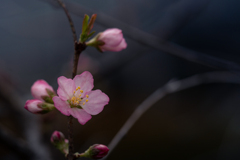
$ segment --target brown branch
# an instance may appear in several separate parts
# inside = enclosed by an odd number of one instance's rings
[[[74,42],[74,44],[77,40],[77,37],[75,28],[71,17],[65,5],[61,0],[57,0],[59,4],[60,4],[64,11],[67,17],[72,31]]]
[[[79,57],[82,51],[86,49],[86,45],[85,43],[81,43],[77,41],[77,39],[76,32],[74,27],[73,22],[69,13],[65,5],[61,0],[57,0],[60,5],[61,5],[65,12],[67,17],[73,34],[74,44],[74,57],[73,64],[72,79],[76,76],[78,63],[79,59]],[[68,160],[73,160],[74,158],[74,154],[73,137],[73,117],[70,115],[68,118],[68,131],[69,149],[69,154],[67,156]]]
[[[192,76],[181,80],[175,81],[171,81],[162,87],[158,89],[143,101],[135,110],[112,140],[108,146],[110,150],[109,149],[108,157],[110,154],[117,145],[128,132],[140,117],[158,101],[160,100],[169,94],[193,87],[203,84],[214,83],[231,83],[240,84],[240,79],[239,75],[233,74],[229,72],[211,72],[209,73],[205,73]],[[106,159],[107,157],[103,158]]]

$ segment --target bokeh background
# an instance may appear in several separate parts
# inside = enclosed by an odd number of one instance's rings
[[[74,120],[74,143],[76,151],[82,152],[95,143],[109,144],[111,140],[139,104],[157,89],[170,81],[186,78],[196,74],[222,70],[204,65],[191,62],[164,52],[157,47],[153,48],[149,43],[151,36],[157,37],[159,41],[170,42],[189,50],[230,61],[236,64],[240,63],[239,53],[240,49],[240,1],[235,0],[83,0],[64,0],[74,22],[78,35],[80,34],[83,15],[97,13],[98,17],[94,27],[97,32],[110,28],[121,28],[128,44],[127,49],[117,53],[108,52],[100,53],[94,48],[88,48],[80,55],[79,73],[86,70],[90,71],[95,77],[95,89],[100,89],[110,97],[110,101],[101,114],[94,116],[84,127]],[[26,100],[31,98],[30,87],[38,79],[44,79],[57,90],[57,78],[62,75],[71,77],[73,53],[73,44],[72,35],[65,13],[55,0],[0,0],[0,7],[0,160],[36,159],[41,160],[65,159],[63,155],[51,145],[49,140],[53,131],[58,130],[67,135],[67,118],[56,111],[43,115],[32,115],[23,108]],[[240,88],[238,84],[224,83],[212,83],[194,87],[168,95],[156,103],[142,116],[109,156],[108,160],[158,159],[167,160],[236,160],[240,158]]]

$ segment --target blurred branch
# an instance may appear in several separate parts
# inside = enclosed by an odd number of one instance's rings
[[[192,20],[194,19],[204,11],[208,5],[211,0],[193,0],[195,1],[189,0],[181,0],[174,3],[173,3],[168,7],[162,11],[162,15],[156,14],[152,15],[154,19],[158,19],[158,22],[154,25],[158,27],[153,28],[153,32],[157,34],[160,38],[165,40],[169,39]]]
[[[121,140],[128,132],[131,128],[142,115],[158,101],[160,100],[169,94],[193,87],[204,84],[213,83],[233,83],[240,84],[240,78],[238,75],[230,73],[231,72],[212,72],[208,73],[199,74],[180,80],[175,81],[171,81],[162,87],[158,89],[143,101],[135,110],[112,140],[108,146],[110,150],[108,156],[110,155],[110,154],[117,145]]]

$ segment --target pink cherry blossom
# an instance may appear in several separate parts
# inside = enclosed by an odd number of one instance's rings
[[[98,41],[101,41],[105,43],[104,45],[98,47],[103,51],[110,51],[117,52],[122,50],[126,48],[127,46],[127,44],[124,38],[123,37],[122,30],[121,30],[117,28],[110,28],[112,29],[108,29],[101,33],[100,34],[98,38]]]
[[[54,104],[57,109],[63,114],[67,116],[71,115],[76,118],[78,119],[79,123],[83,125],[88,121],[91,119],[91,115],[95,115],[101,112],[106,104],[108,104],[109,100],[109,97],[104,93],[100,90],[96,90],[92,91],[93,87],[94,87],[93,82],[93,78],[90,72],[86,71],[81,74],[74,77],[76,78],[72,79],[69,79],[63,76],[59,77],[58,80],[59,87],[57,91],[58,95],[58,96],[53,97]]]
[[[40,105],[43,103],[41,100],[34,99],[32,100],[27,100],[25,105],[24,108],[30,112],[35,114],[40,113],[43,111],[43,110]]]
[[[45,96],[49,96],[47,92],[47,89],[52,92],[54,93],[54,91],[52,87],[44,80],[38,80],[32,85],[31,90],[32,96],[36,99],[38,99],[44,101],[43,97]]]

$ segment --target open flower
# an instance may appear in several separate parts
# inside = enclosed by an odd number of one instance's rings
[[[117,52],[122,50],[126,48],[127,46],[127,44],[124,38],[121,30],[117,28],[110,28],[112,29],[108,29],[103,32],[102,32],[97,35],[92,39],[88,42],[86,43],[87,45],[96,47],[99,51],[103,52],[104,51],[110,51]]]
[[[104,107],[109,101],[109,97],[104,93],[100,90],[96,90],[92,91],[93,87],[94,87],[93,82],[93,78],[90,72],[86,71],[81,74],[74,77],[76,78],[72,79],[69,79],[63,76],[59,77],[58,80],[59,87],[57,91],[57,92],[59,96],[57,96],[53,97],[54,104],[57,109],[63,114],[67,116],[71,115],[76,118],[77,118],[80,124],[84,125],[87,121],[91,119],[91,115],[96,115],[102,111]]]

